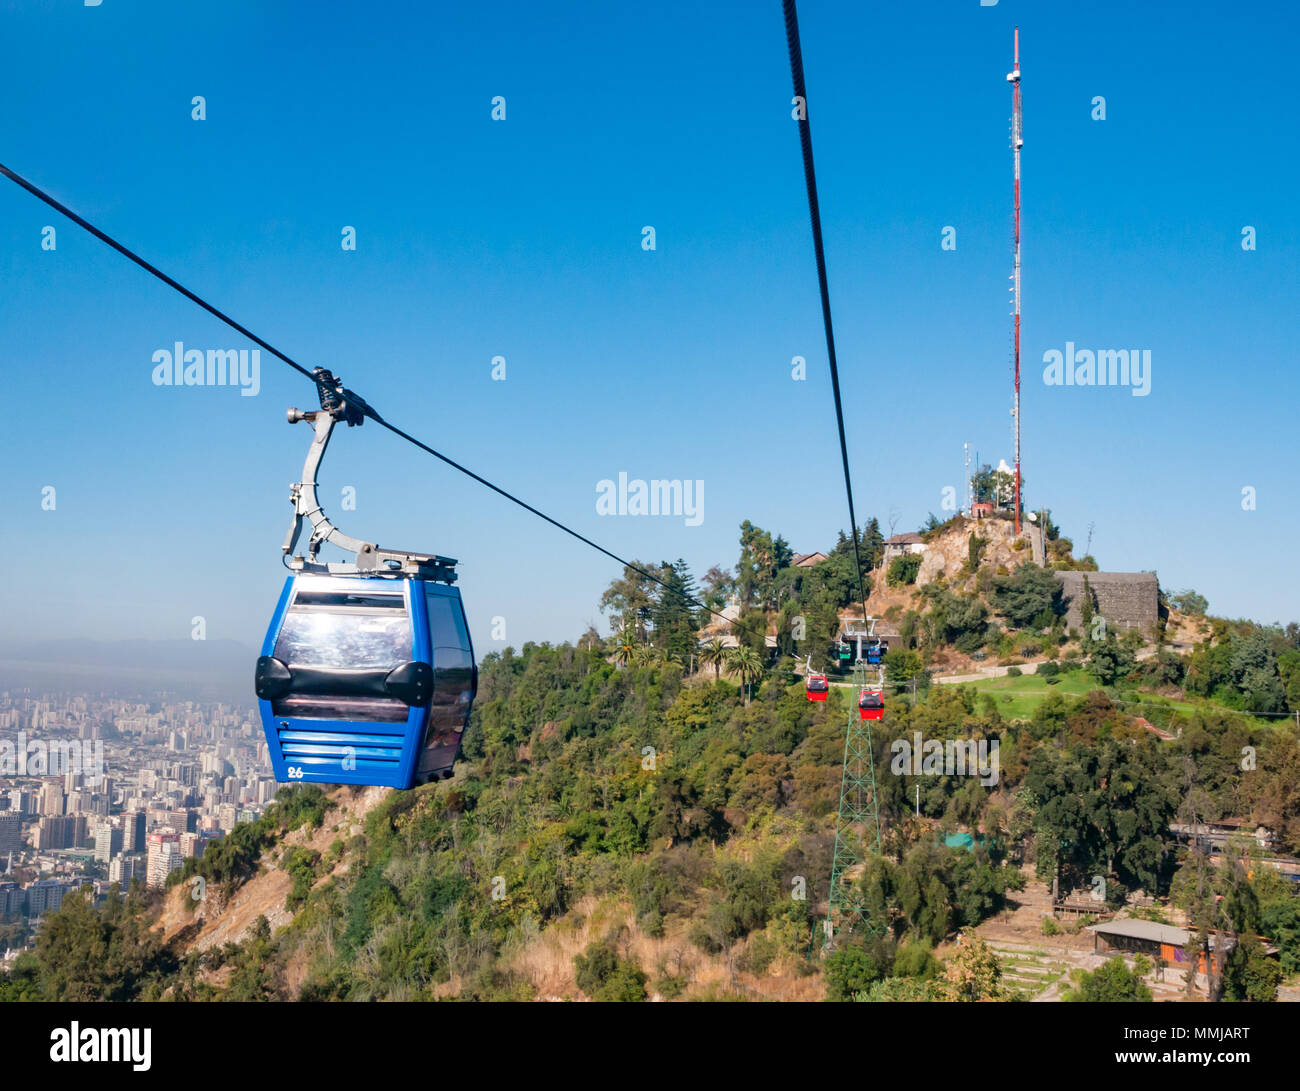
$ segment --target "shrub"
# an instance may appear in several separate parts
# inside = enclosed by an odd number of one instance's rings
[[[894,977],[909,978],[932,979],[938,977],[941,967],[928,944],[922,941],[905,943],[898,948],[894,962],[893,973]]]
[[[756,933],[750,937],[737,961],[737,965],[740,971],[760,976],[766,973],[779,952],[776,940],[764,933]]]
[[[852,999],[855,993],[863,992],[874,982],[885,976],[885,968],[879,954],[860,946],[847,946],[835,951],[826,959],[823,974],[827,989],[827,996],[829,1000],[846,1001]]]
[[[683,978],[670,975],[666,975],[659,978],[655,985],[655,990],[664,1000],[673,1000],[678,998],[685,992],[686,983]]]
[[[644,1001],[646,976],[636,963],[619,958],[611,943],[607,940],[589,944],[584,953],[574,957],[577,985],[592,1001],[615,1002]]]
[[[887,574],[887,583],[892,587],[914,584],[918,574],[922,559],[920,554],[908,553],[894,558],[891,562]]]
[[[1139,975],[1130,970],[1122,957],[1116,956],[1091,973],[1076,971],[1077,988],[1066,992],[1064,1000],[1076,1002],[1152,1002],[1152,994]]]

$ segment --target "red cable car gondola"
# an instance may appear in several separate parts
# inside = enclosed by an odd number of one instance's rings
[[[883,698],[883,688],[878,686],[867,686],[860,691],[859,700],[860,717],[864,720],[880,720],[883,716],[884,703]]]
[[[806,677],[806,695],[810,701],[826,701],[829,689],[828,675],[809,672]]]

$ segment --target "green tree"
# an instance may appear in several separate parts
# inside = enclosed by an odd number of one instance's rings
[[[1268,1002],[1277,1000],[1277,991],[1283,976],[1283,971],[1276,961],[1266,954],[1260,938],[1252,930],[1241,935],[1237,943],[1227,956],[1223,982],[1223,997],[1231,1001]]]
[[[610,614],[611,632],[632,632],[641,642],[646,639],[648,626],[657,595],[658,585],[643,572],[662,578],[662,573],[655,565],[637,560],[634,567],[630,565],[624,568],[623,576],[613,581],[602,595],[600,601],[600,611]]]
[[[1113,685],[1130,674],[1136,664],[1133,654],[1118,641],[1113,633],[1108,633],[1104,641],[1094,642],[1093,649],[1088,661],[1088,670],[1099,683],[1104,686]]]
[[[1190,588],[1182,591],[1171,593],[1168,598],[1170,603],[1182,613],[1203,617],[1208,609],[1208,600]]]
[[[696,648],[696,632],[702,622],[701,611],[694,603],[696,588],[687,562],[680,559],[672,563],[664,562],[661,566],[664,586],[658,588],[655,600],[651,607],[650,616],[654,631],[654,642],[667,658],[686,664]]]
[[[865,991],[873,983],[885,977],[889,966],[879,951],[857,944],[842,946],[827,956],[823,965],[823,977],[826,987],[827,999],[833,1001],[845,1001],[853,999],[854,995]]]
[[[978,597],[957,594],[945,588],[937,588],[929,594],[931,605],[925,617],[928,646],[934,648],[953,646],[959,651],[969,653],[976,650],[986,641],[988,632],[988,610]]]
[[[235,1002],[266,1001],[276,999],[279,994],[279,972],[269,923],[264,915],[260,915],[232,960],[233,966],[223,999]]]
[[[753,684],[762,678],[764,671],[764,664],[756,652],[751,648],[743,644],[728,650],[727,659],[729,669],[738,675],[746,690],[745,703],[748,705]]]
[[[705,604],[715,610],[721,611],[726,605],[729,598],[736,590],[735,577],[731,572],[715,564],[705,574],[702,581],[702,593]]]
[[[123,1001],[140,999],[147,986],[174,964],[150,925],[143,900],[135,895],[122,897],[114,887],[102,908],[95,908],[90,899],[89,886],[65,896],[61,909],[45,917],[34,948],[40,967],[41,996],[45,1000],[81,1003],[96,1001]]]
[[[635,962],[619,957],[612,941],[608,939],[589,944],[584,953],[574,956],[577,986],[593,1001],[606,1002],[637,1002],[646,1000],[645,985],[648,977]]]
[[[972,477],[974,498],[977,503],[990,503],[1002,508],[1011,508],[1014,503],[1014,474],[998,471],[988,464],[983,464]]]
[[[1002,969],[1000,961],[992,950],[981,937],[976,936],[963,943],[945,964],[944,987],[945,999],[958,1002],[973,1002],[1004,999],[1007,993],[1001,983]]]
[[[625,629],[618,638],[614,653],[614,660],[620,667],[626,667],[634,661],[637,648],[636,638],[632,629]]]
[[[895,557],[890,564],[886,575],[887,583],[892,587],[910,585],[914,584],[918,575],[922,560],[920,553],[907,553]]]
[[[995,578],[992,598],[995,609],[1016,628],[1028,627],[1039,615],[1049,611],[1054,615],[1063,615],[1065,611],[1062,602],[1063,586],[1056,573],[1031,563],[1023,563],[1009,576]]]
[[[720,671],[727,658],[727,649],[720,638],[715,637],[700,648],[699,657],[702,666],[713,666],[715,673],[715,680],[720,679]]]
[[[1083,577],[1083,585],[1080,606],[1080,643],[1082,648],[1086,650],[1091,644],[1093,639],[1093,622],[1095,614],[1096,598],[1086,573]]]
[[[775,537],[747,520],[742,523],[740,539],[741,551],[737,567],[736,587],[742,606],[754,606],[768,608],[776,605],[773,592],[777,575],[792,563],[793,552],[785,539],[779,536]]]

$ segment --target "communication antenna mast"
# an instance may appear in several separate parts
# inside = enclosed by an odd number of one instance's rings
[[[1005,78],[1011,83],[1013,109],[1012,134],[1014,192],[1013,292],[1014,338],[1014,401],[1013,406],[1015,481],[1015,533],[1020,534],[1021,488],[1021,427],[1020,382],[1021,246],[1020,242],[1021,184],[1022,111],[1020,78],[1018,26],[1014,32],[1014,68]]]
[[[964,462],[966,485],[966,507],[963,513],[969,517],[973,515],[974,491],[973,479],[970,471],[971,463],[971,444],[967,441],[963,444],[964,454]]]

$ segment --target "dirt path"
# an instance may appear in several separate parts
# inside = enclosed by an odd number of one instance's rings
[[[934,676],[932,682],[939,684],[957,684],[981,681],[990,678],[1006,676],[1011,668],[1009,664],[1008,666],[993,666],[981,668],[979,672],[958,675]],[[1016,665],[1022,674],[1036,674],[1042,661],[1033,661]]]

